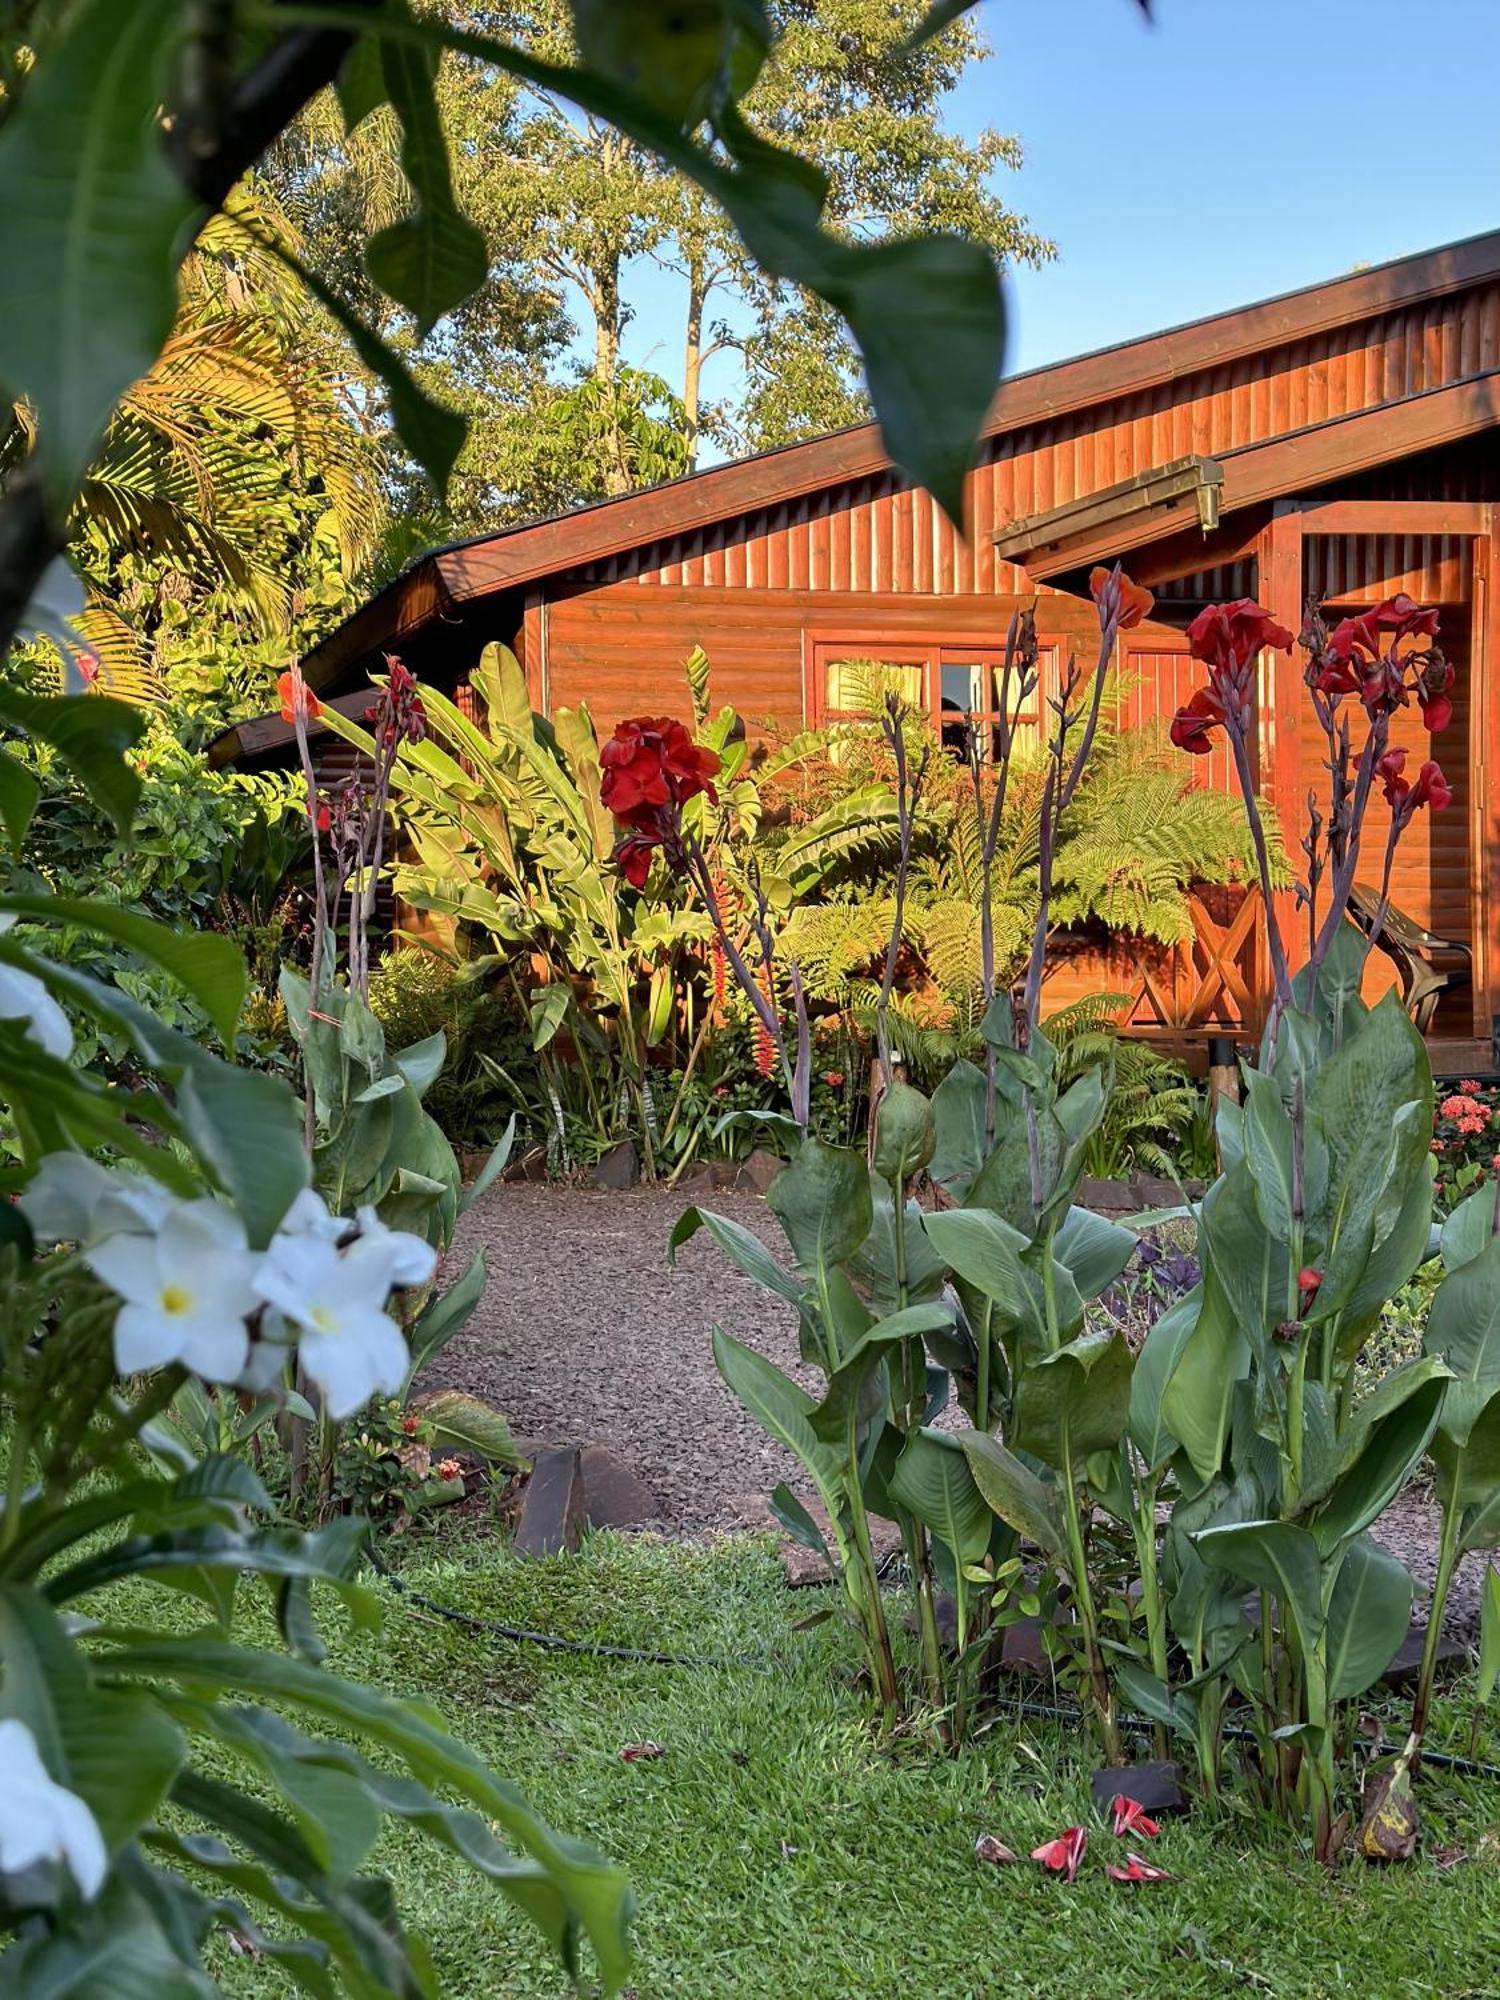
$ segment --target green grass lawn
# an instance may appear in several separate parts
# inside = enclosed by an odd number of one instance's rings
[[[975,1836],[989,1830],[1023,1853],[1070,1822],[1088,1819],[1089,1746],[1078,1733],[1042,1722],[1002,1720],[955,1760],[913,1742],[878,1749],[842,1672],[849,1652],[838,1625],[794,1632],[818,1599],[786,1591],[768,1548],[751,1539],[695,1548],[597,1536],[578,1558],[522,1563],[488,1541],[413,1552],[404,1573],[412,1584],[482,1616],[655,1649],[768,1656],[772,1670],[660,1668],[559,1656],[470,1635],[390,1598],[383,1634],[336,1641],[329,1666],[438,1703],[463,1736],[522,1786],[557,1827],[588,1836],[628,1867],[639,1900],[637,1994],[779,2000],[963,2000],[963,1996],[1191,1996],[1260,1992],[1288,1996],[1493,1996],[1500,1992],[1500,1783],[1430,1774],[1421,1787],[1426,1849],[1460,1847],[1471,1859],[1379,1871],[1351,1857],[1331,1879],[1313,1864],[1302,1840],[1235,1796],[1169,1825],[1150,1853],[1180,1879],[1148,1887],[1115,1886],[1101,1872],[1117,1845],[1096,1825],[1084,1872],[1070,1889],[1028,1862],[1001,1870],[973,1859]],[[497,1895],[439,1851],[402,1835],[380,1851],[407,1915],[430,1939],[449,2000],[524,2000],[566,1992],[565,1982]],[[225,1971],[228,1991],[259,1996],[283,1990],[271,1974],[240,1961]],[[649,1737],[665,1747],[659,1762],[621,1763],[620,1746]],[[1434,1741],[1467,1736],[1467,1719],[1456,1710],[1439,1713]]]

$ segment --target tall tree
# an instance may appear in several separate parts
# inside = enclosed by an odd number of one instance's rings
[[[400,127],[386,107],[347,134],[329,93],[276,154],[277,189],[321,259],[397,345],[409,346],[419,379],[471,419],[450,497],[455,524],[470,529],[623,491],[695,464],[702,450],[766,449],[869,414],[858,359],[839,315],[805,291],[766,278],[712,199],[614,126],[463,56],[446,56],[436,79],[460,202],[485,235],[493,279],[417,344],[409,316],[380,295],[358,260],[365,235],[401,214],[409,199],[399,161]],[[913,51],[908,40],[924,13],[924,0],[775,0],[768,10],[781,37],[741,109],[756,129],[819,162],[832,179],[826,219],[848,241],[869,242],[947,228],[989,248],[1004,262],[1040,262],[1053,246],[1003,203],[995,182],[1021,162],[1018,141],[989,129],[961,137],[946,121],[955,87],[985,47],[972,21],[958,20]],[[513,6],[450,0],[449,12],[479,33],[502,34],[549,62],[574,61],[573,8],[564,0],[525,0]],[[622,363],[627,329],[648,310],[655,333],[648,376]]]

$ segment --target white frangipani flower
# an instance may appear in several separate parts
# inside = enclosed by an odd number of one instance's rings
[[[46,1155],[17,1203],[38,1242],[71,1242],[87,1248],[117,1233],[149,1233],[157,1228],[173,1203],[166,1189],[142,1175],[108,1168],[83,1153],[62,1152]]]
[[[30,1728],[17,1718],[0,1719],[0,1874],[16,1874],[40,1861],[55,1860],[66,1863],[84,1897],[92,1899],[101,1887],[107,1870],[107,1853],[97,1821],[85,1801],[53,1780],[43,1764]]]
[[[353,1414],[377,1391],[396,1394],[405,1379],[409,1358],[403,1335],[383,1309],[391,1287],[390,1258],[379,1246],[357,1241],[341,1252],[325,1238],[279,1234],[259,1264],[255,1283],[261,1297],[300,1328],[299,1362],[322,1392],[328,1413],[338,1421]]]
[[[65,1013],[40,979],[22,968],[0,964],[0,1020],[24,1019],[27,1023],[26,1037],[50,1056],[65,1061],[72,1054],[73,1040],[71,1026]],[[17,920],[13,912],[0,912],[0,933],[9,930]]]
[[[287,1366],[295,1357],[295,1334],[281,1314],[264,1307],[261,1315],[258,1336],[251,1344],[246,1362],[235,1385],[259,1395],[281,1386]]]
[[[254,1283],[257,1259],[249,1249],[243,1224],[234,1212],[214,1199],[172,1203],[154,1236],[116,1235],[86,1251],[85,1262],[124,1302],[113,1327],[116,1366],[127,1374],[179,1361],[207,1381],[233,1383],[245,1367],[250,1342],[244,1319],[260,1304]]]
[[[278,1226],[276,1234],[290,1236],[313,1235],[335,1243],[349,1233],[351,1226],[346,1220],[331,1213],[323,1197],[308,1185],[300,1190]]]
[[[436,1267],[436,1251],[425,1239],[411,1232],[391,1229],[384,1223],[373,1206],[366,1204],[357,1209],[356,1216],[361,1242],[377,1247],[387,1259],[391,1274],[390,1285],[405,1287],[425,1284],[431,1279]]]

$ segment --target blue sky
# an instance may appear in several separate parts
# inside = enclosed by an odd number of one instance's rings
[[[1020,136],[1028,156],[1020,173],[1003,175],[1002,197],[1059,245],[1056,263],[1012,275],[1010,370],[1036,366],[1500,225],[1500,0],[1155,0],[1156,26],[1144,23],[1133,0],[984,0],[979,21],[995,52],[962,82],[950,119],[962,131],[987,123]],[[664,278],[641,291],[641,312],[625,337],[628,359],[674,377],[682,322]],[[723,392],[733,359],[713,363],[706,392]]]

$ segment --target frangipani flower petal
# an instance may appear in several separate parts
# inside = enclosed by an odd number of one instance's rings
[[[1127,1852],[1124,1865],[1106,1864],[1105,1873],[1110,1879],[1124,1883],[1145,1883],[1176,1880],[1171,1872],[1153,1865],[1134,1852]]]
[[[1118,1839],[1132,1832],[1148,1837],[1155,1837],[1160,1831],[1158,1822],[1149,1816],[1138,1801],[1124,1794],[1117,1794],[1111,1799],[1112,1833]]]
[[[85,1898],[92,1899],[101,1888],[107,1869],[107,1853],[98,1824],[85,1801],[50,1778],[29,1727],[17,1718],[0,1719],[0,1830],[0,1874],[14,1874],[40,1861],[55,1860],[65,1863]]]

